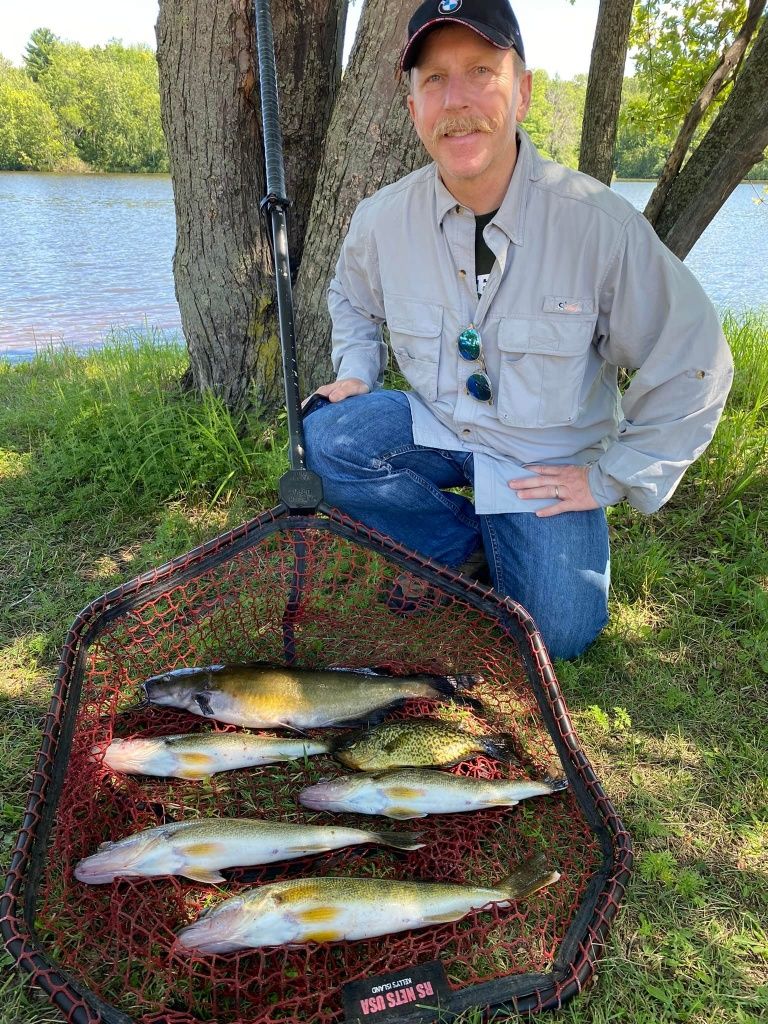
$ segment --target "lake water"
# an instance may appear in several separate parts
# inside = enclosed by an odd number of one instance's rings
[[[75,348],[101,344],[113,328],[135,331],[160,330],[168,337],[182,339],[180,319],[174,292],[172,261],[175,238],[175,219],[170,178],[157,175],[64,175],[0,172],[0,356],[15,361],[29,358],[38,347],[66,344]],[[737,188],[686,259],[718,309],[740,310],[768,305],[768,203],[756,205],[764,187],[745,183]],[[643,208],[653,186],[647,182],[620,182],[614,187],[638,208]]]

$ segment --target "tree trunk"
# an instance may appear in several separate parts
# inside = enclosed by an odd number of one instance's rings
[[[341,79],[341,62],[348,5],[346,0],[272,0],[272,13],[276,52],[281,124],[284,154],[286,191],[291,203],[288,219],[289,250],[294,276],[300,266],[309,216],[326,133]]]
[[[250,0],[160,0],[157,34],[162,122],[168,145],[177,223],[174,277],[194,386],[198,391],[211,390],[234,410],[252,401],[267,412],[282,404],[282,376],[273,299],[274,285],[265,229],[258,205],[264,194],[263,150],[258,95],[255,89],[255,43]],[[303,190],[302,175],[313,178],[319,157],[311,152],[323,135],[339,69],[338,25],[341,0],[295,0],[289,9],[286,1],[280,11],[282,35],[276,43],[278,68],[290,109],[301,113],[288,118],[292,170],[289,175],[297,192]],[[302,124],[319,123],[311,141],[300,144],[295,136]],[[295,53],[305,61],[297,75]],[[312,78],[303,74],[304,67],[312,67]]]
[[[659,236],[679,258],[684,259],[699,237],[736,186],[753,166],[761,160],[768,144],[768,18],[764,17],[752,48],[726,102],[712,126],[675,181],[654,225]]]
[[[614,154],[622,89],[634,0],[600,0],[600,4],[589,72],[579,160],[579,170],[605,183],[610,185],[614,167]]]
[[[317,385],[333,380],[330,359],[330,320],[325,297],[353,211],[361,199],[424,164],[428,158],[414,131],[405,103],[406,83],[399,83],[396,76],[399,56],[405,41],[407,23],[412,12],[410,3],[387,4],[384,0],[366,0],[355,44],[346,68],[328,132],[322,164],[318,175],[296,292],[297,318],[297,338],[303,395],[309,394]]]
[[[730,78],[736,76],[750,40],[754,33],[767,0],[751,0],[743,26],[731,46],[726,50],[717,66],[694,103],[680,131],[644,212],[650,223],[654,224],[688,151],[695,131],[708,108]]]

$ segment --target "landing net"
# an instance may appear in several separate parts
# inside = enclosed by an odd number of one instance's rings
[[[333,512],[327,519],[283,515],[278,509],[103,597],[82,612],[67,639],[25,820],[0,910],[3,932],[12,954],[74,1022],[273,1024],[339,1024],[344,1018],[340,989],[346,984],[435,960],[445,968],[454,1010],[489,1004],[530,1011],[559,1006],[588,981],[627,880],[631,859],[629,838],[581,750],[536,627],[521,607],[435,567]],[[395,674],[481,675],[472,695],[482,701],[482,713],[451,703],[411,702],[390,717],[438,716],[472,731],[513,733],[519,761],[512,765],[480,756],[453,770],[483,778],[525,779],[568,775],[568,790],[509,808],[396,822],[385,818],[315,813],[298,805],[300,789],[345,770],[326,756],[214,775],[208,782],[116,775],[90,753],[118,736],[157,736],[227,727],[166,708],[133,709],[145,678],[178,667],[254,661],[308,668],[377,666]],[[173,948],[175,932],[207,907],[262,882],[313,875],[341,875],[493,885],[537,851],[562,873],[559,882],[512,907],[483,909],[459,922],[369,940],[201,956],[179,955]],[[76,881],[72,868],[101,843],[167,822],[214,815],[257,818],[421,833],[425,847],[410,854],[370,845],[262,867],[233,870],[218,888],[174,876],[91,886]],[[397,594],[409,595],[408,615],[397,612]]]

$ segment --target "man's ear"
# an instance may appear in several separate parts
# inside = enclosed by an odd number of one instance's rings
[[[526,69],[520,77],[520,93],[516,113],[516,119],[518,123],[522,123],[527,115],[531,100],[532,90],[532,72]]]
[[[412,120],[415,125],[414,104],[414,100],[410,90],[406,98],[408,109]]]

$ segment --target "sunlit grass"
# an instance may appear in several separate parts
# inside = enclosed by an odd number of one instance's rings
[[[637,868],[599,966],[597,983],[563,1009],[557,1019],[574,1024],[678,1024],[756,1024],[768,1015],[768,575],[768,449],[768,319],[764,313],[725,319],[737,366],[736,382],[715,440],[662,513],[647,518],[622,505],[611,510],[613,581],[610,624],[595,646],[575,663],[557,665],[560,682],[587,754],[635,840]],[[284,430],[232,417],[212,397],[199,402],[179,387],[186,356],[180,348],[131,339],[84,358],[66,352],[43,354],[30,364],[0,364],[0,766],[0,854],[6,862],[18,831],[60,645],[77,611],[88,601],[136,574],[177,555],[275,504],[277,478],[286,467]],[[0,959],[0,1024],[44,1024],[61,1019],[43,1000],[25,991]],[[481,1024],[480,1011],[470,1011],[461,1024]]]

